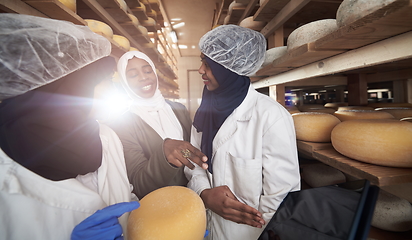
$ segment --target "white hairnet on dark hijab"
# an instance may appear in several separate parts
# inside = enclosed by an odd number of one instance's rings
[[[111,44],[107,39],[93,32],[86,26],[76,25],[70,22],[50,19],[20,14],[6,13],[0,13],[0,100],[19,95],[33,89],[44,85],[60,78],[110,54],[111,50]]]
[[[256,73],[264,62],[266,49],[266,39],[260,32],[235,25],[222,25],[208,32],[200,39],[199,46],[201,52],[208,57],[228,69],[242,76],[250,76]]]

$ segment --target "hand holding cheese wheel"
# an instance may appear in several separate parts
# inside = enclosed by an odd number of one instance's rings
[[[412,123],[405,121],[401,121],[394,119],[363,119],[357,120],[345,121],[339,124],[332,130],[331,137],[332,144],[336,151],[350,158],[364,162],[378,165],[394,167],[412,167]]]
[[[343,122],[344,121],[359,119],[394,119],[393,115],[389,114],[391,113],[377,111],[373,110],[346,110],[342,111],[337,111],[333,114]]]
[[[295,113],[291,115],[294,121],[295,128],[296,134],[296,138],[299,140],[313,142],[331,142],[331,131],[336,125],[340,123],[339,119],[332,115],[327,113],[307,112],[302,112],[300,113]]]
[[[203,240],[206,229],[206,210],[202,200],[195,192],[188,188],[179,186],[170,186],[158,189],[150,193],[140,200],[140,208],[131,212],[128,222],[128,240],[147,240],[151,239],[172,240]]]

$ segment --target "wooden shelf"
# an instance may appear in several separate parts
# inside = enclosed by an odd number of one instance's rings
[[[283,8],[286,4],[290,2],[290,0],[265,0],[255,14],[253,19],[256,21],[263,21],[268,22],[273,19],[273,17],[277,15]]]
[[[22,0],[26,3],[35,9],[43,13],[47,16],[54,19],[69,21],[75,24],[82,25],[87,25],[85,21],[78,15],[61,3],[60,1],[56,0]]]
[[[316,143],[306,142],[298,140],[297,142],[298,150],[306,155],[311,156],[316,159],[343,172],[355,177],[368,180],[373,184],[380,186],[387,186],[412,182],[412,168],[400,168],[388,167],[365,163],[345,157],[336,151],[330,143]]]

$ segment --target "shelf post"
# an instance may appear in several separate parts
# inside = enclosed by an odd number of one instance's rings
[[[367,85],[366,74],[349,74],[347,77],[348,101],[348,105],[353,106],[358,106],[367,105],[368,103]]]

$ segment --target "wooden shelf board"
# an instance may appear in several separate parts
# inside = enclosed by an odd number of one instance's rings
[[[139,0],[125,0],[125,1],[127,5],[130,9],[132,8],[136,8],[136,7],[140,8],[140,4]]]
[[[242,15],[246,8],[244,7],[234,7],[231,12],[229,16],[229,19],[227,24],[238,24],[239,20],[240,20]]]
[[[143,8],[139,7],[134,7],[136,8],[130,8],[130,11],[137,17],[139,21],[143,21],[148,20],[148,17],[146,13]]]
[[[320,161],[341,171],[358,178],[365,179],[378,186],[386,186],[407,183],[412,182],[412,168],[398,168],[381,166],[362,162],[343,156],[334,149],[331,144],[323,144],[300,141],[297,140],[298,150],[310,155]]]
[[[55,0],[24,0],[24,2],[51,18],[61,20],[69,21],[75,24],[83,25],[87,25],[85,21],[79,16],[60,2],[61,1]]]
[[[282,9],[290,0],[267,0],[262,4],[254,15],[254,21],[263,21],[268,22],[273,19],[274,16],[279,13]]]
[[[412,30],[412,0],[396,0],[390,4],[346,26],[341,27],[334,32],[316,41],[315,42],[315,49],[354,49],[400,34],[407,32]]]

